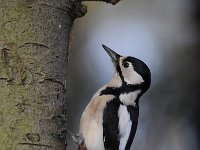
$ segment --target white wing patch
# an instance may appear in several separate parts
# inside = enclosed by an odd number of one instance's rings
[[[120,94],[119,98],[120,100],[123,104],[128,106],[129,105],[135,106],[136,104],[136,100],[141,91],[142,90],[135,90],[137,91],[132,91],[134,92]]]
[[[126,146],[131,130],[132,125],[132,121],[130,119],[130,115],[128,111],[126,106],[122,105],[120,105],[118,112],[119,121],[119,125],[120,141],[119,150],[124,150]]]

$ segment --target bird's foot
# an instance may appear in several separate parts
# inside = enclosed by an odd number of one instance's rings
[[[84,143],[84,139],[82,134],[80,133],[76,134],[71,135],[73,141],[78,145],[83,144]]]
[[[70,135],[73,141],[74,142],[78,145],[83,144],[84,143],[84,139],[82,134],[81,133],[75,134],[71,133],[67,128],[64,128],[60,131],[62,132],[57,133],[56,136],[61,139],[67,136],[66,135],[66,134]]]

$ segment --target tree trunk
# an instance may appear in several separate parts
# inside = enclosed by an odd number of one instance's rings
[[[79,0],[0,0],[0,89],[0,146],[0,150],[22,150],[49,149],[64,150],[65,145],[64,140],[54,136],[66,126],[65,120],[66,112],[66,99],[67,91],[66,87],[68,54],[68,50],[70,37],[70,30],[75,18],[80,17],[86,13],[86,8],[81,4]],[[112,0],[107,2],[115,4],[117,0]]]

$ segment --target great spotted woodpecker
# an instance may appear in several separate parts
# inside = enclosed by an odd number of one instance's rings
[[[80,122],[80,128],[79,132],[83,137],[84,141],[82,145],[83,149],[92,150],[129,150],[135,135],[138,123],[139,111],[139,99],[143,93],[144,93],[149,89],[151,81],[151,74],[149,69],[147,65],[142,61],[134,57],[127,56],[121,56],[106,46],[102,45],[103,47],[111,58],[115,68],[115,72],[113,77],[110,82],[105,85],[96,92],[87,106],[82,115]]]

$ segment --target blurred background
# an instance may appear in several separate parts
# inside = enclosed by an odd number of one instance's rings
[[[112,77],[114,70],[110,59],[101,46],[103,43],[122,55],[130,55],[138,58],[144,61],[150,67],[152,75],[152,84],[149,91],[140,99],[140,113],[139,124],[135,139],[131,150],[200,150],[200,55],[200,0],[123,0],[114,6],[101,2],[88,2],[84,4],[88,6],[88,13],[83,17],[75,21],[72,33],[72,41],[70,51],[69,63],[68,104],[68,127],[72,132],[77,133],[79,122],[81,115],[93,94],[103,85],[109,81]],[[68,139],[68,150],[75,150],[76,147],[70,139]]]

